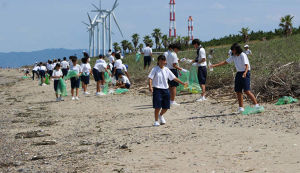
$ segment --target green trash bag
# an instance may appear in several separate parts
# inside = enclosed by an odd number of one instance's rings
[[[49,85],[50,83],[50,78],[49,74],[46,74],[45,79],[45,84]]]
[[[105,82],[107,83],[111,82],[111,78],[108,73],[109,72],[105,72],[104,75]]]
[[[140,53],[136,53],[136,61],[137,63],[140,59],[141,55]]]
[[[78,77],[78,75],[77,71],[73,70],[69,70],[67,76],[64,77],[64,80],[67,80],[73,77]]]
[[[285,96],[281,98],[280,98],[276,104],[274,105],[283,105],[287,104],[296,103],[298,102],[298,99],[294,99],[294,98],[289,96]]]
[[[58,84],[56,92],[58,95],[67,96],[66,84],[64,80],[61,78],[60,77]]]
[[[179,77],[178,77],[182,82],[190,84],[189,83],[189,79],[190,73],[189,71],[185,73],[184,72],[180,72],[179,75]],[[184,85],[180,84],[179,85],[176,89],[176,90],[178,94],[183,91],[189,91],[189,89],[184,87]]]
[[[22,79],[28,79],[30,77],[26,76],[23,76]]]
[[[199,84],[198,77],[198,67],[196,66],[192,66],[190,69],[189,84],[189,92],[194,94],[198,94],[202,92],[201,88]]]
[[[264,107],[262,106],[257,107],[253,107],[247,106],[243,112],[242,113],[243,115],[256,114],[264,112]]]
[[[115,90],[115,94],[120,94],[125,93],[129,91],[128,89],[119,88]]]

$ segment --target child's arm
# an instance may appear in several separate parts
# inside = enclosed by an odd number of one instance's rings
[[[246,75],[249,69],[249,65],[247,64],[245,64],[245,72],[244,72],[242,77],[245,78],[246,78]]]
[[[183,83],[180,79],[176,78],[173,80],[185,86],[185,88],[188,84],[187,83]]]
[[[125,73],[128,79],[130,79],[129,74],[126,70]]]
[[[174,63],[173,66],[175,68],[178,70],[180,70],[180,71],[184,69],[182,68],[181,68],[176,64],[178,63]]]
[[[211,65],[210,68],[212,68],[222,66],[228,64],[228,62],[224,61],[221,62],[217,64]]]
[[[152,81],[153,80],[149,78],[149,91],[153,93]]]

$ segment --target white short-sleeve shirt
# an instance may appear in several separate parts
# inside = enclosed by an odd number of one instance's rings
[[[119,81],[123,82],[124,84],[129,83],[127,84],[131,84],[128,78],[126,77],[128,76],[123,75],[122,78],[119,78]]]
[[[247,50],[246,50],[243,52],[247,55],[251,55],[252,53],[253,52],[249,49]]]
[[[39,70],[42,71],[47,71],[47,70],[46,66],[42,65],[43,66],[40,66]]]
[[[69,66],[69,62],[68,62],[64,60],[64,61],[61,62],[61,68],[63,69],[67,69]]]
[[[106,72],[107,64],[105,63],[97,63],[96,65],[95,63],[94,69],[98,70],[100,72]]]
[[[200,62],[203,60],[201,59],[206,59],[206,53],[204,48],[202,46],[199,51],[198,60],[198,62]],[[205,61],[206,62],[199,63],[198,64],[198,66],[205,66],[206,67],[207,66],[207,62]]]
[[[40,66],[34,66],[33,71],[38,71],[39,67]]]
[[[234,62],[236,69],[239,72],[244,72],[245,70],[245,65],[248,64],[248,68],[249,72],[251,68],[250,69],[250,64],[248,58],[246,54],[242,52],[239,56],[235,56],[233,55],[229,57],[226,61],[227,63],[231,63]]]
[[[163,89],[167,89],[169,88],[168,81],[169,80],[171,81],[175,79],[176,77],[167,67],[161,68],[159,66],[155,66],[151,71],[149,75],[148,74],[148,78],[152,79],[152,86],[155,88]]]
[[[106,63],[105,60],[101,59],[97,59],[99,60],[96,60],[96,64],[99,63]]]
[[[125,65],[123,63],[122,65],[122,71],[127,72],[127,69]]]
[[[54,70],[52,74],[53,77],[59,77],[63,76],[63,74],[61,70],[61,69],[57,70]],[[59,78],[54,78],[54,80],[59,80]]]
[[[148,47],[145,47],[143,50],[144,56],[151,56],[152,52],[152,47],[151,49],[148,45]]]
[[[175,52],[171,52],[167,54],[169,55],[166,57],[167,63],[166,67],[170,69],[175,69],[173,66],[174,62],[176,64],[178,64],[178,58],[176,53]]]
[[[73,70],[77,72],[78,74],[82,72],[81,66],[77,64],[76,65],[75,67],[74,64],[70,70]]]
[[[109,63],[113,63],[115,60],[114,56],[110,55],[108,59],[109,59]]]
[[[122,69],[122,60],[119,59],[115,61],[114,66],[116,69]]]
[[[81,68],[82,72],[87,74],[88,75],[89,75],[91,68],[90,64],[88,63],[84,64],[81,64]]]

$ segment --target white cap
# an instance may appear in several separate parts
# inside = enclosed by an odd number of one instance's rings
[[[247,48],[250,46],[248,45],[243,46],[246,48]]]

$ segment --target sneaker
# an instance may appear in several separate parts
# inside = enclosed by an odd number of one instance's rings
[[[200,99],[196,100],[198,102],[206,101],[207,99],[205,97],[201,96]]]
[[[59,102],[60,100],[60,98],[56,98],[56,102]]]
[[[176,103],[176,101],[171,102],[173,101],[170,102],[171,106],[179,106],[181,104]]]
[[[45,82],[44,84],[43,82],[42,86],[46,86]]]
[[[72,97],[72,100],[75,100],[75,97]]]
[[[166,121],[163,116],[159,115],[160,124],[162,125],[166,124]]]
[[[98,94],[102,96],[107,94],[104,94],[106,93],[101,92]]]
[[[60,101],[64,101],[65,100],[61,97],[59,97]]]
[[[261,105],[257,104],[256,103],[255,108],[260,108],[260,106]]]
[[[96,92],[96,94],[94,95],[99,96],[100,94],[100,92]]]
[[[243,107],[239,107],[238,112],[239,113],[240,113],[244,112],[244,108]]]
[[[161,125],[160,124],[158,121],[155,121],[153,125],[154,126],[156,127]]]
[[[89,95],[91,93],[87,92],[84,92],[84,95]]]
[[[79,97],[75,97],[76,100],[79,100]]]

